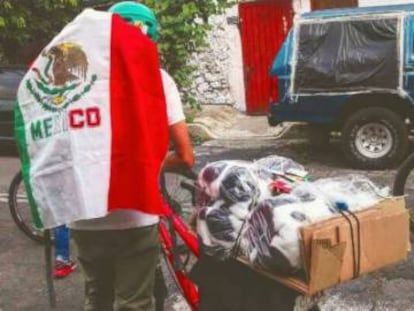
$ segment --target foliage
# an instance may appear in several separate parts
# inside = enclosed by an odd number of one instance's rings
[[[6,61],[11,64],[28,63],[40,52],[44,45],[48,43],[57,31],[58,31],[80,11],[80,0],[21,0],[17,1],[11,0],[2,0],[0,3],[0,49]]]
[[[195,101],[185,90],[191,85],[192,77],[195,68],[189,65],[188,61],[192,55],[205,45],[205,38],[209,29],[208,17],[221,12],[235,2],[222,0],[142,0],[143,3],[154,9],[161,25],[160,32],[159,47],[164,68],[174,77],[180,89],[184,91],[184,101],[193,105]],[[21,0],[17,1],[9,0],[1,0],[0,5],[0,50],[6,60],[10,63],[26,63],[33,59],[40,50],[56,33],[82,9],[82,5],[117,1],[81,0]]]

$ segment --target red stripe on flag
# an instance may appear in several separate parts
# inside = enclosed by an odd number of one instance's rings
[[[156,45],[137,28],[129,25],[114,14],[112,21],[110,80],[110,103],[112,134],[111,153],[111,170],[108,203],[109,211],[117,209],[133,209],[152,214],[163,214],[161,195],[159,189],[159,174],[161,165],[168,149],[168,130],[165,100]]]

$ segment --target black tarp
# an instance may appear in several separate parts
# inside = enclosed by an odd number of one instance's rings
[[[372,19],[325,21],[313,23],[303,23],[299,25],[299,31],[297,41],[297,59],[293,89],[295,94],[316,93],[336,93],[362,91],[367,91],[371,89],[398,90],[400,78],[400,60],[398,23],[398,17],[379,17]]]

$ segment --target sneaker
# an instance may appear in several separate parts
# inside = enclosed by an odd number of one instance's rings
[[[56,260],[54,264],[54,267],[53,274],[55,278],[64,278],[74,271],[76,268],[76,264],[74,261],[70,260],[65,262],[65,261]]]

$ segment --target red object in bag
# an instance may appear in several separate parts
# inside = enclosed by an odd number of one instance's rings
[[[274,193],[290,193],[292,189],[292,185],[282,180],[277,180],[271,184],[271,191]]]

